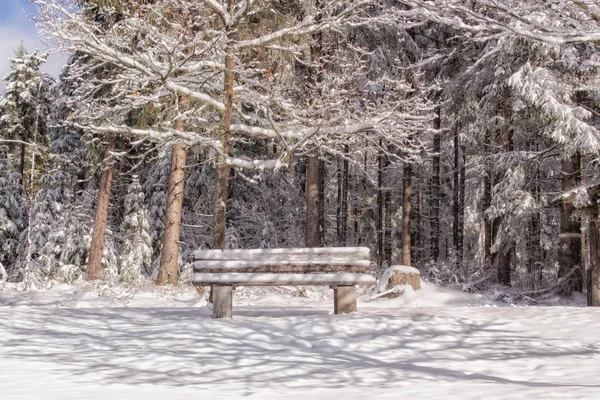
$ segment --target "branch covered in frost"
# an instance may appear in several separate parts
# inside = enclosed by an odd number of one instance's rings
[[[405,4],[421,10],[425,16],[436,22],[470,32],[477,38],[486,39],[498,34],[511,34],[555,45],[562,45],[576,43],[592,43],[600,40],[600,30],[597,25],[600,18],[600,11],[597,5],[585,3],[579,1],[567,0],[548,5],[543,2],[535,2],[519,0],[473,0],[467,3],[463,0],[403,0]]]

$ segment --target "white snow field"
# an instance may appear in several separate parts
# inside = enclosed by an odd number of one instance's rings
[[[91,400],[102,399],[304,399],[502,399],[600,399],[600,309],[577,307],[498,307],[485,296],[465,294],[424,284],[424,288],[402,300],[381,300],[359,303],[359,312],[349,315],[331,315],[332,300],[324,298],[326,291],[303,291],[303,297],[291,296],[298,289],[239,291],[235,300],[233,320],[211,320],[210,310],[192,289],[147,293],[104,288],[99,289],[58,286],[46,292],[21,292],[8,288],[0,289],[0,398],[4,400],[23,399]]]

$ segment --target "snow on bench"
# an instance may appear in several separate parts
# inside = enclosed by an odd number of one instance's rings
[[[261,272],[272,272],[276,273],[284,271],[287,272],[333,272],[343,271],[350,272],[369,272],[371,268],[370,260],[344,261],[319,261],[315,260],[295,261],[248,261],[202,260],[194,262],[194,268],[196,270],[208,273],[225,273],[233,271],[238,272],[258,273]]]
[[[332,274],[299,274],[277,273],[199,273],[194,275],[194,283],[198,285],[211,285],[220,284],[236,286],[289,286],[312,285],[338,286],[361,285],[373,285],[377,282],[373,276],[366,274],[338,273]]]
[[[193,253],[194,269],[193,284],[201,286],[211,286],[213,297],[213,318],[232,317],[232,290],[237,286],[284,286],[317,285],[329,286],[334,289],[334,310],[335,314],[356,311],[356,285],[376,285],[376,278],[366,273],[371,271],[370,249],[362,247],[352,247],[348,248],[310,248],[231,250],[199,250]]]
[[[199,260],[252,261],[307,261],[314,260],[314,262],[356,260],[370,260],[370,249],[365,247],[339,247],[337,248],[288,248],[266,249],[236,249],[214,250],[198,250],[193,253],[193,260]]]

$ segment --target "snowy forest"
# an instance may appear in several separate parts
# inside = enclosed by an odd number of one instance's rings
[[[0,281],[19,283],[23,289],[45,289],[60,281],[99,280],[132,286],[188,283],[191,275],[189,256],[195,249],[234,249],[369,246],[379,275],[392,264],[415,266],[426,281],[474,292],[492,289],[512,298],[588,293],[588,304],[600,305],[600,288],[592,300],[599,279],[597,197],[600,193],[600,8],[592,1],[484,0],[33,0],[33,20],[52,50],[69,56],[58,78],[40,71],[49,54],[22,46],[16,49],[0,100]]]

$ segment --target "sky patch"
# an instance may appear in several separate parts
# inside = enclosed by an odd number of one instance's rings
[[[0,93],[3,93],[6,83],[3,79],[10,69],[10,63],[9,59],[14,56],[15,51],[22,41],[30,53],[38,48],[41,52],[50,50],[47,46],[42,44],[34,23],[29,17],[33,10],[28,0],[0,0]],[[59,54],[54,54],[49,57],[48,62],[41,68],[55,78],[57,78],[65,62],[66,56]]]

